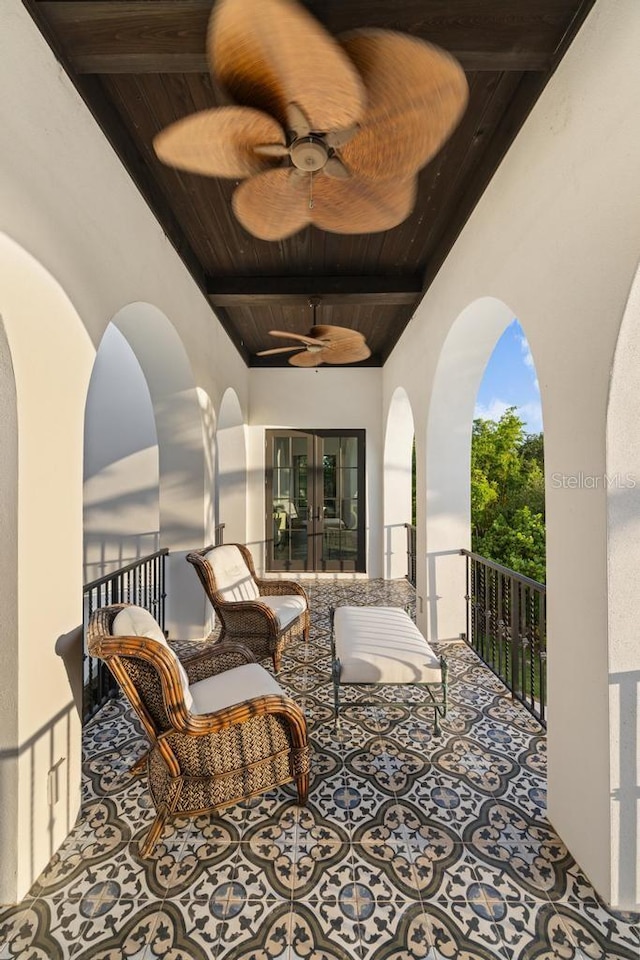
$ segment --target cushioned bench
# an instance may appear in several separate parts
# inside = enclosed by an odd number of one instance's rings
[[[386,685],[417,685],[426,688],[434,707],[434,729],[436,734],[440,734],[439,717],[446,717],[447,685],[447,664],[445,658],[436,656],[423,636],[406,612],[400,608],[386,607],[362,607],[342,606],[332,609],[332,672],[334,688],[334,712],[335,728],[339,727],[339,699],[341,686],[365,684]],[[433,686],[438,686],[438,696],[434,695]]]

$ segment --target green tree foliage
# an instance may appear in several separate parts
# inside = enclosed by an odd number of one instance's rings
[[[498,421],[476,419],[473,424],[471,462],[471,507],[473,551],[541,582],[545,582],[544,467],[542,434],[525,435],[523,421],[518,417],[514,408],[508,408]]]

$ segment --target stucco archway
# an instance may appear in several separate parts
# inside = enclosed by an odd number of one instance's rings
[[[82,606],[82,467],[84,403],[95,352],[81,320],[59,283],[24,249],[0,233],[0,282],[2,406],[0,425],[4,454],[0,468],[0,514],[4,520],[1,548],[2,591],[11,590],[12,598],[4,597],[1,639],[3,674],[0,707],[0,780],[3,868],[0,874],[0,902],[11,902],[22,897],[70,829],[77,813],[80,797],[80,727],[65,666],[58,652],[69,638],[81,638]],[[54,780],[59,799],[53,806],[48,803],[47,783]]]
[[[210,541],[212,530],[207,528],[206,494],[210,496],[213,480],[210,474],[212,456],[205,451],[202,401],[185,348],[174,326],[161,310],[149,303],[139,302],[126,305],[114,315],[112,322],[126,340],[140,367],[148,388],[157,436],[159,545],[170,549],[167,568],[167,592],[165,624],[171,636],[187,637],[202,634],[206,618],[203,591],[184,558],[187,552]]]
[[[158,550],[160,546],[159,482],[158,443],[154,412],[148,386],[138,359],[128,342],[115,324],[109,323],[97,351],[86,403],[84,457],[84,580],[89,582]]]
[[[218,507],[219,521],[225,524],[225,542],[246,542],[247,520],[247,457],[244,418],[238,397],[234,389],[230,387],[224,393],[220,408],[217,427]]]
[[[414,437],[414,418],[409,398],[403,387],[397,387],[392,395],[387,415],[384,448],[384,577],[388,579],[407,576],[407,538],[405,524],[411,523],[412,463],[412,452]]]
[[[640,268],[635,278],[621,325],[612,370],[607,418],[607,467],[605,477],[607,489],[608,633],[611,848],[611,880],[612,902],[634,910],[640,899],[640,877],[637,866],[640,849],[638,810],[640,799],[638,722],[640,702],[640,647],[638,643],[638,624],[640,620],[640,588],[637,581],[640,557]]]
[[[443,346],[437,366],[429,406],[426,443],[426,523],[417,529],[417,569],[418,593],[427,599],[418,615],[422,628],[432,640],[458,637],[465,629],[465,566],[459,550],[470,547],[470,451],[475,402],[486,365],[498,340],[515,315],[513,310],[498,298],[483,297],[468,305],[453,323]]]

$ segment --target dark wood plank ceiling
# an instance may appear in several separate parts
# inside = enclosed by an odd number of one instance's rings
[[[394,29],[429,40],[454,53],[466,71],[470,90],[469,105],[459,126],[443,150],[419,175],[418,201],[411,217],[390,232],[342,237],[309,227],[284,242],[268,243],[250,236],[232,216],[230,200],[237,181],[210,179],[173,170],[157,161],[151,145],[154,135],[171,122],[193,112],[226,102],[206,69],[205,38],[212,0],[23,0],[106,133],[246,362],[252,366],[286,366],[288,357],[256,358],[256,351],[280,345],[267,335],[272,327],[306,334],[311,323],[310,295],[321,299],[316,321],[355,328],[365,335],[373,353],[367,364],[380,365],[386,360],[515,136],[595,0],[306,0],[305,4],[333,35],[361,26]]]

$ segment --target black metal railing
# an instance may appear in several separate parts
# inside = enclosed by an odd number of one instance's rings
[[[416,585],[416,527],[405,522],[405,526],[407,533],[407,580],[415,587]]]
[[[85,585],[83,592],[85,628],[94,609],[116,603],[129,602],[148,609],[164,631],[165,607],[165,562],[169,551],[165,548],[135,561]],[[85,642],[83,653],[83,716],[85,720],[93,716],[108,699],[116,695],[119,687],[105,663],[88,655]]]
[[[541,723],[546,725],[547,688],[546,683],[546,586],[510,569],[466,550],[460,550],[466,558],[466,640],[481,658],[507,686],[511,692]]]
[[[135,561],[85,585],[83,592],[85,628],[94,609],[116,603],[129,602],[148,609],[164,631],[165,627],[165,604],[166,560],[169,550],[165,548]],[[117,695],[119,688],[107,666],[101,661],[89,656],[85,646],[83,653],[83,718],[88,721],[108,699]],[[214,543],[209,546],[220,546],[224,541],[225,524],[221,523],[214,528]]]

